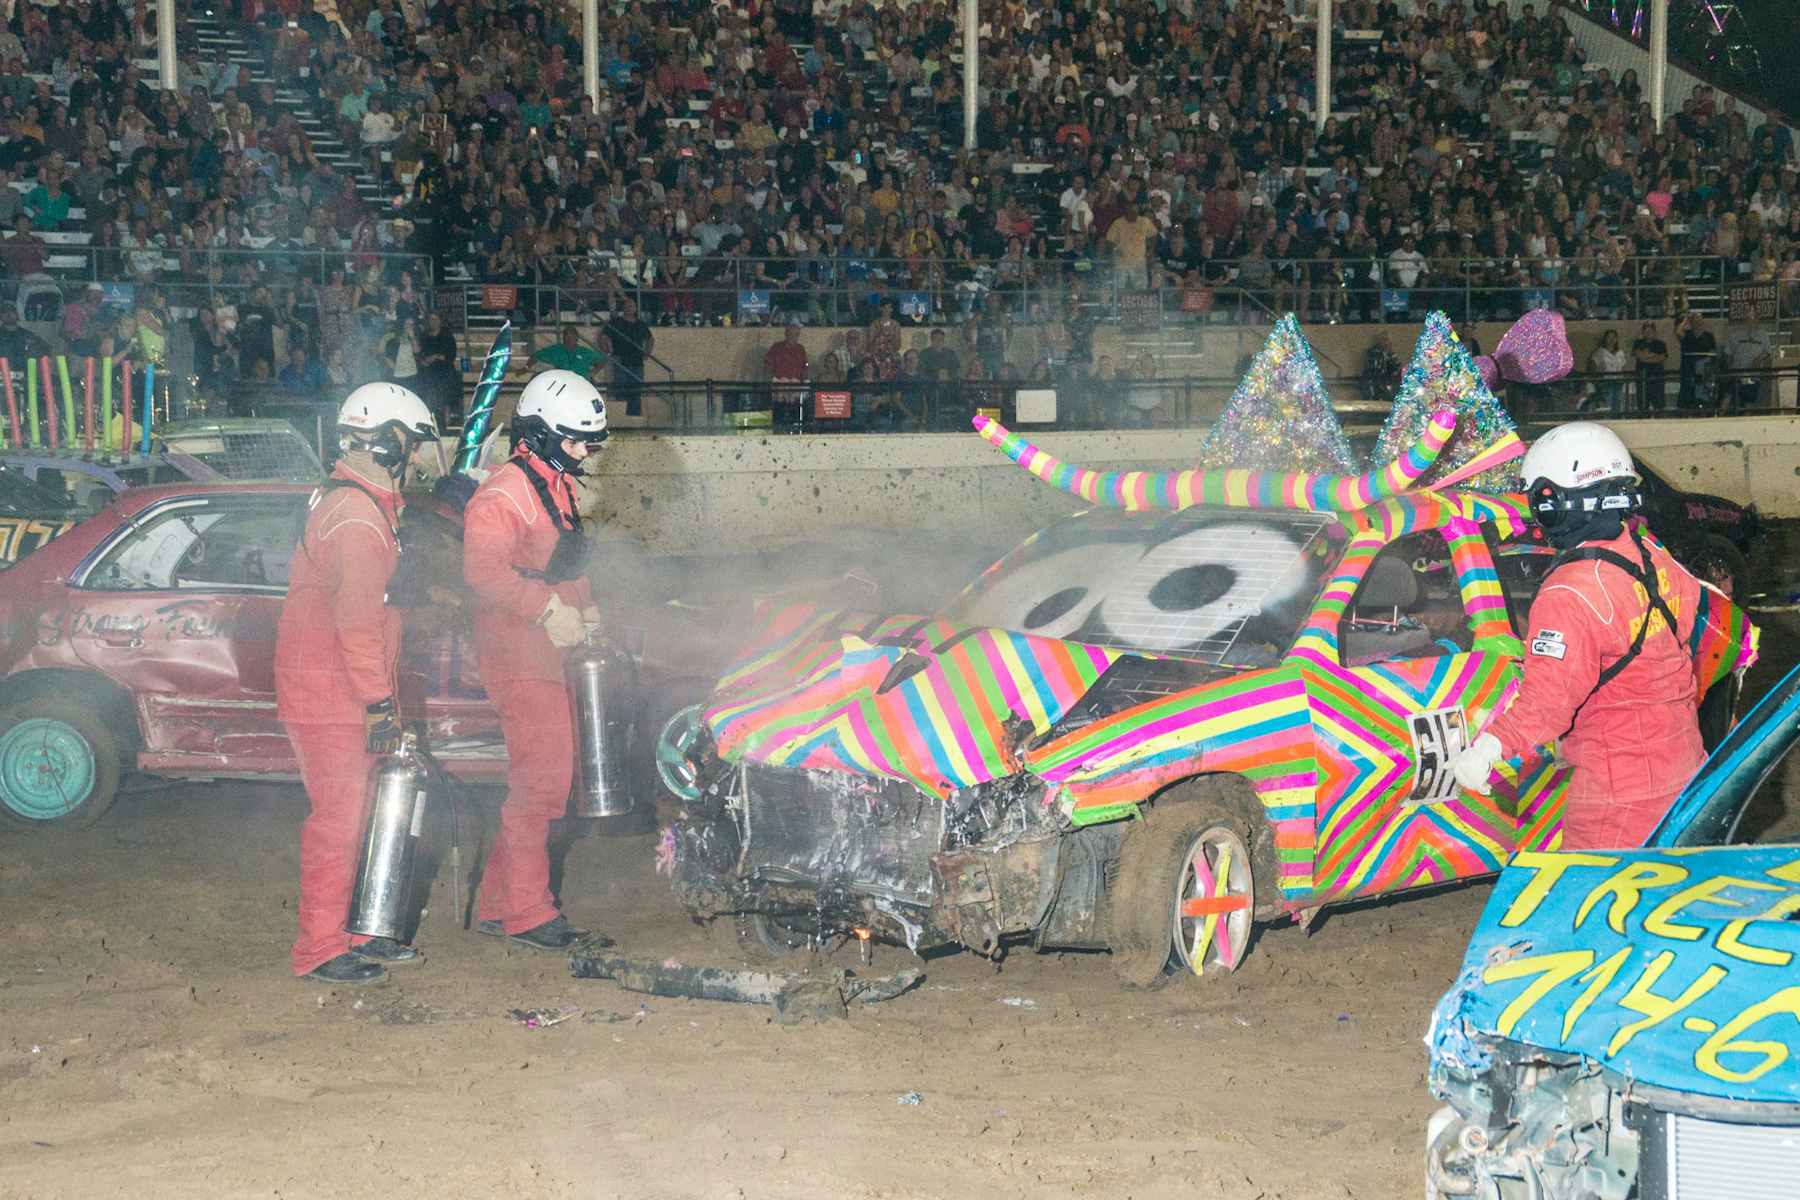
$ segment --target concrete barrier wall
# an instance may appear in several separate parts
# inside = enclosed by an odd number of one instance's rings
[[[1079,501],[1036,480],[971,433],[914,435],[756,436],[622,436],[609,443],[599,475],[586,485],[586,508],[606,536],[629,537],[656,553],[734,553],[829,537],[841,530],[932,531],[1014,538],[1083,506]],[[1678,486],[1755,504],[1769,518],[1800,518],[1800,416],[1616,422],[1615,427],[1634,451]],[[1035,433],[1033,439],[1064,460],[1099,469],[1180,469],[1196,461],[1206,430]]]
[[[1766,416],[1659,421],[1627,421],[1611,423],[1633,452],[1681,488],[1715,494],[1742,503],[1754,503],[1764,516],[1780,519],[1800,518],[1800,416]]]
[[[606,536],[627,536],[658,553],[731,553],[797,541],[827,539],[841,529],[970,533],[979,529],[1012,539],[1085,505],[1039,481],[972,434],[788,436],[628,436],[609,442],[599,475],[587,485],[586,510],[599,521]],[[1095,469],[1180,469],[1196,460],[1205,430],[1045,433],[1040,442],[1052,454]]]

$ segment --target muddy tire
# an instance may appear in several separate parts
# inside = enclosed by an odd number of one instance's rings
[[[105,707],[86,697],[39,696],[19,701],[0,711],[0,817],[10,824],[41,831],[81,829],[91,825],[108,811],[117,797],[123,770],[124,744]]]
[[[802,960],[811,955],[810,939],[764,914],[737,914],[725,913],[714,918],[708,923],[716,946],[736,963],[769,965]]]
[[[1109,937],[1115,973],[1122,985],[1136,990],[1164,986],[1176,973],[1200,975],[1234,972],[1248,954],[1253,936],[1259,881],[1269,886],[1267,860],[1259,861],[1257,851],[1268,841],[1263,823],[1252,825],[1246,801],[1248,789],[1232,781],[1205,780],[1168,792],[1125,836],[1119,852],[1117,882],[1109,913]]]

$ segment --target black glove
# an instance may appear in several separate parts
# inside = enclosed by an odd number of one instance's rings
[[[395,700],[391,697],[366,707],[365,713],[365,748],[368,753],[379,755],[396,753],[401,749],[403,730],[398,720]]]

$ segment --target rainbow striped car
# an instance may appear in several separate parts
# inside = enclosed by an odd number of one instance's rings
[[[1518,679],[1521,623],[1543,558],[1496,554],[1526,523],[1519,496],[1372,488],[1355,507],[1305,507],[1304,489],[1287,488],[1287,502],[1257,506],[1253,476],[1187,488],[1197,502],[1157,511],[1099,508],[1045,528],[981,575],[943,612],[924,619],[793,608],[770,614],[751,647],[667,743],[684,762],[685,812],[664,838],[663,857],[689,910],[751,955],[779,953],[842,935],[900,940],[916,950],[954,942],[997,957],[1008,943],[1110,949],[1122,980],[1148,987],[1170,972],[1233,971],[1245,959],[1256,922],[1288,916],[1307,922],[1322,906],[1496,872],[1515,851],[1557,848],[1564,772],[1547,753],[1505,765],[1491,797],[1460,791],[1447,763],[1508,699]],[[1727,678],[1754,657],[1754,629],[1721,593],[1708,591],[1692,648],[1703,687]]]

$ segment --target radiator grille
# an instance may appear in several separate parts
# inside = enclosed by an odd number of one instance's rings
[[[902,782],[816,771],[752,769],[745,772],[747,819],[743,871],[752,878],[837,886],[912,903],[929,904],[933,888],[929,860],[943,845],[944,810],[942,801]]]
[[[1800,1126],[1763,1126],[1730,1124],[1672,1115],[1668,1118],[1669,1200],[1793,1200],[1800,1192]]]

